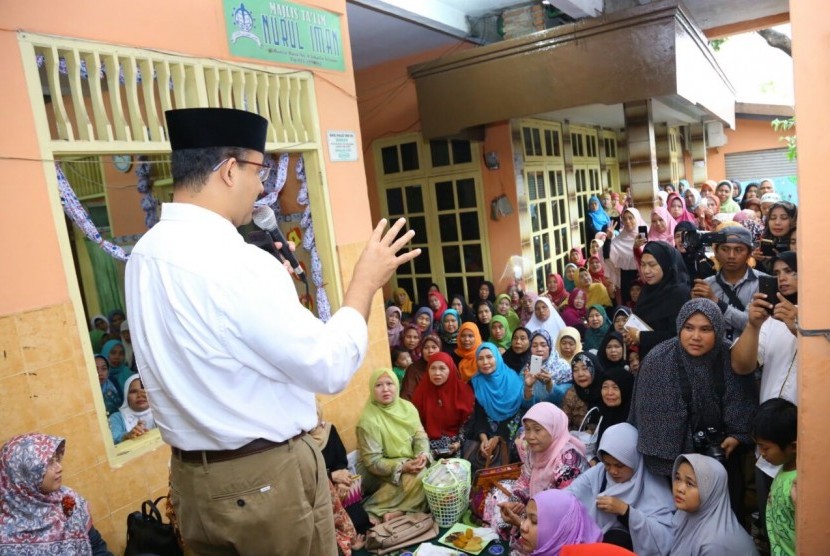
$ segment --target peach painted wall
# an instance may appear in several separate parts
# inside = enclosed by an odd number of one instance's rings
[[[799,224],[798,228],[799,274],[799,324],[805,330],[830,329],[825,284],[830,271],[830,259],[827,255],[826,236],[827,205],[825,189],[827,158],[826,134],[830,124],[830,106],[827,102],[826,84],[830,81],[830,67],[825,56],[817,56],[816,52],[825,52],[830,41],[830,21],[817,15],[825,13],[826,3],[822,0],[801,0],[789,3],[792,27],[796,118],[798,125]],[[830,410],[826,394],[830,389],[830,342],[824,336],[806,337],[799,337],[799,423],[798,446],[797,526],[798,555],[826,554],[830,544],[830,529],[826,526],[830,519],[830,474],[827,469],[827,456],[830,452],[830,437],[827,433]]]
[[[739,118],[736,122],[736,129],[726,129],[727,144],[721,147],[707,149],[707,162],[708,176],[712,179],[718,180],[729,178],[726,174],[726,155],[734,153],[783,148],[787,145],[778,139],[787,133],[773,130],[770,124],[770,120],[762,120]]]
[[[487,125],[485,132],[485,141],[482,149],[483,153],[493,151],[499,155],[499,170],[490,170],[482,165],[482,175],[484,186],[485,209],[489,218],[489,201],[504,193],[513,205],[514,213],[499,221],[489,219],[488,227],[492,274],[491,278],[499,291],[505,291],[510,280],[499,281],[511,255],[522,255],[519,219],[519,205],[515,180],[516,168],[514,162],[510,122],[500,122]]]
[[[50,155],[39,146],[33,107],[25,80],[15,29],[232,61],[226,43],[221,0],[193,0],[128,2],[116,0],[103,7],[95,0],[77,0],[69,4],[43,0],[6,0],[0,13],[0,70],[5,82],[0,97],[0,118],[7,132],[0,135],[0,254],[5,264],[0,265],[0,366],[0,445],[13,435],[36,430],[68,438],[64,481],[89,499],[93,518],[115,554],[124,551],[126,514],[139,508],[143,500],[166,493],[168,448],[159,442],[114,469],[107,455],[105,428],[96,408],[98,393],[85,324],[82,319],[72,267],[69,242],[56,192],[49,189],[52,165],[40,161]],[[351,272],[372,227],[362,160],[332,164],[324,148],[323,170],[329,193],[337,253],[334,258],[342,269],[344,284],[348,284]],[[346,63],[345,72],[315,70],[316,111],[323,139],[327,130],[351,130],[361,139],[344,0],[317,0],[304,3],[341,14]],[[374,298],[369,351],[363,367],[344,393],[324,399],[325,418],[338,424],[348,447],[354,448],[354,424],[367,396],[366,380],[372,369],[389,364],[381,295]],[[138,207],[133,175],[106,171],[111,198],[129,214],[121,218],[116,234],[141,230],[144,214],[129,207]]]

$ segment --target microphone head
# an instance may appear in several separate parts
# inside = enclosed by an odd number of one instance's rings
[[[265,205],[255,207],[252,214],[253,222],[258,228],[269,231],[276,229],[278,225],[274,211],[269,207]]]

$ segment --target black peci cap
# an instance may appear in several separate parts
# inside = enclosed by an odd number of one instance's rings
[[[268,120],[254,113],[242,110],[219,108],[190,108],[165,111],[165,116],[172,151],[220,147],[235,147],[249,149],[264,153]]]

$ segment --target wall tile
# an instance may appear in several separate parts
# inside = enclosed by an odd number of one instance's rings
[[[149,490],[146,484],[145,475],[140,466],[140,462],[144,458],[140,458],[137,465],[126,465],[120,468],[112,468],[103,478],[107,498],[110,508],[114,510],[126,506],[134,506],[136,510],[143,501],[148,498]]]
[[[24,313],[17,314],[16,323],[25,364],[29,370],[64,360],[69,359],[79,347],[79,340],[74,320],[70,322],[67,318],[65,309],[63,305],[58,305]]]
[[[93,520],[96,524],[109,516],[111,512],[104,485],[101,477],[109,471],[107,464],[100,464],[95,466],[83,469],[77,474],[66,479],[66,484],[81,494],[89,503]],[[67,461],[72,459],[72,455],[71,451],[67,456]]]
[[[4,442],[13,436],[33,431],[36,427],[37,418],[32,401],[28,378],[24,373],[0,378],[0,393],[2,393],[2,402],[0,402],[0,442]]]
[[[31,392],[33,396],[32,401],[38,417],[38,424],[42,428],[68,418],[92,410],[91,401],[88,397],[89,388],[87,384],[78,384],[76,369],[73,360],[69,358],[57,363],[50,364],[27,372]]]
[[[0,318],[0,378],[9,376],[20,373],[24,370],[24,363],[14,316],[7,316]]]
[[[65,419],[47,426],[39,424],[35,427],[39,432],[60,437],[66,439],[66,449],[67,457],[64,464],[65,473],[70,476],[97,465],[100,461],[95,451],[104,449],[97,430],[93,431],[90,427],[90,422],[94,417],[94,413],[90,412]]]

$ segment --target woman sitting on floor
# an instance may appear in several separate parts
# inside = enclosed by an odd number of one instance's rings
[[[462,428],[473,412],[474,398],[472,389],[460,380],[458,371],[451,357],[447,353],[439,352],[430,357],[428,364],[428,377],[420,382],[411,401],[418,411],[428,437],[431,449],[434,457],[457,457],[463,444]]]
[[[368,516],[359,501],[359,497],[353,495],[353,488],[359,486],[348,467],[347,453],[335,425],[323,419],[322,411],[318,400],[317,406],[318,424],[309,434],[317,443],[322,453],[330,483],[336,534],[338,547],[344,556],[350,556],[352,550],[358,550],[365,545],[365,533],[371,526]]]
[[[36,433],[13,436],[0,450],[0,555],[79,555],[112,556],[100,534],[93,526],[86,500],[74,491],[62,485],[62,462],[65,450],[65,439]]]
[[[472,419],[468,427],[469,433],[463,456],[470,461],[474,470],[484,467],[487,462],[495,459],[504,464],[519,459],[512,448],[521,424],[521,408],[523,388],[522,379],[504,363],[497,347],[493,343],[485,342],[477,349],[477,360],[478,372],[470,381],[475,394],[475,405]]]
[[[513,495],[509,499],[504,491],[494,486],[486,500],[483,519],[504,537],[508,535],[511,526],[519,527],[521,523],[516,517],[524,514],[528,500],[543,491],[551,489],[563,489],[569,485],[588,467],[583,444],[569,434],[567,416],[558,408],[549,402],[541,402],[530,409],[523,418],[524,431],[516,443],[523,464],[520,477],[514,483],[506,482],[499,483]]]
[[[357,425],[356,432],[361,461],[368,474],[364,476],[366,491],[372,491],[374,487],[378,487],[371,496],[364,501],[364,508],[374,523],[395,518],[407,512],[425,511],[427,504],[421,481],[425,470],[432,461],[427,435],[420,421],[417,409],[410,402],[400,399],[398,381],[390,369],[380,369],[372,373],[370,380],[370,396]]]
[[[604,533],[604,542],[624,547],[642,556],[659,556],[668,554],[672,543],[672,518],[674,507],[671,491],[664,479],[651,474],[645,467],[637,448],[638,433],[634,427],[627,423],[621,423],[609,428],[600,442],[598,454],[601,462],[584,473],[567,488],[577,497]]]

